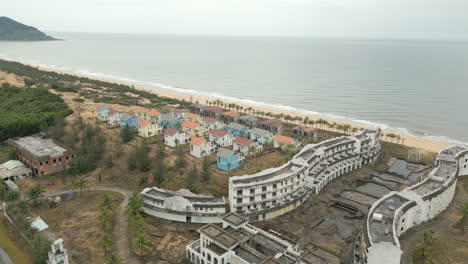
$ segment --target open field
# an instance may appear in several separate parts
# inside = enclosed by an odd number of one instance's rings
[[[0,212],[0,247],[4,249],[11,259],[15,264],[30,264],[32,260],[31,257],[33,249],[29,245],[19,233],[12,224],[10,224],[3,214],[3,212]]]

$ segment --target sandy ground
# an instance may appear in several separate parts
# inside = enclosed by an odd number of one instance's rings
[[[404,144],[416,148],[425,149],[433,152],[437,152],[442,149],[450,145],[449,143],[431,140],[411,135],[399,134],[404,141]],[[235,103],[244,107],[245,108],[251,107],[256,110],[278,114],[282,113],[286,115],[299,116],[303,118],[307,117],[313,120],[324,119],[332,123],[343,124],[349,124],[354,127],[363,128],[367,127],[354,124],[326,118],[314,115],[308,115],[298,112],[288,111],[258,106],[257,105],[241,104],[236,102],[224,101],[230,103]],[[195,102],[205,103],[208,101],[212,101],[218,99],[208,97],[196,96],[159,89],[157,90],[139,86],[135,86],[136,89],[143,90],[166,97]],[[16,76],[2,72],[0,72],[0,84],[5,81],[7,81],[13,84],[20,82]],[[50,69],[41,67],[39,68],[46,71],[54,71]],[[107,80],[99,79],[108,82],[114,82],[111,80]],[[80,75],[84,77],[91,78],[91,77]],[[390,131],[384,131],[385,133]],[[74,75],[81,76],[76,74]]]

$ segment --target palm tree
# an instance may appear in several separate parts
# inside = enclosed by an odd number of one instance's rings
[[[228,171],[230,174],[231,170],[232,164],[230,161],[226,164],[228,168]]]
[[[106,262],[108,264],[120,264],[122,263],[120,258],[114,253],[112,253],[107,257]]]
[[[105,233],[102,237],[100,241],[99,242],[99,246],[103,248],[104,250],[104,256],[107,256],[107,250],[113,247],[113,241],[111,236],[107,233]]]
[[[42,198],[45,191],[41,184],[37,183],[39,184],[36,184],[27,191],[27,195],[29,199],[33,201],[34,207],[37,207],[37,203],[40,198]]]
[[[127,211],[131,216],[139,214],[142,210],[143,204],[143,202],[139,194],[140,193],[134,192],[136,193],[133,193],[129,200],[128,205],[128,209]]]
[[[110,226],[112,222],[112,218],[113,216],[111,213],[111,211],[106,210],[103,208],[101,208],[101,213],[98,218],[101,225],[102,229],[106,230]]]
[[[468,202],[464,202],[464,203],[460,205],[457,209],[458,212],[462,215],[461,224],[462,229],[464,232],[464,228],[465,226],[468,213]]]
[[[112,199],[107,195],[106,194],[105,198],[101,204],[101,208],[105,210],[112,211],[114,211],[114,205]]]
[[[150,247],[150,246],[149,242],[148,242],[143,234],[139,234],[137,240],[135,242],[135,249],[140,251],[140,255],[143,255],[144,251]]]

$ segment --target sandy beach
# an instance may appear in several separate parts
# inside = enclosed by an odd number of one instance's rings
[[[416,136],[396,133],[389,131],[384,131],[384,133],[393,133],[399,135],[404,141],[405,145],[416,148],[433,152],[437,152],[446,147],[452,145],[450,143],[432,140]],[[278,114],[282,113],[285,115],[298,116],[303,118],[307,117],[313,120],[324,119],[331,123],[342,124],[348,124],[353,127],[362,128],[368,128],[365,126],[353,123],[340,121],[315,115],[307,115],[303,113],[294,111],[289,111],[247,104],[226,100],[222,100],[223,102],[234,103],[245,108],[251,107],[256,110],[267,112],[271,112],[274,114]],[[220,98],[201,96],[197,96],[170,91],[162,89],[155,89],[139,86],[135,86],[136,89],[143,90],[157,94],[160,96],[193,102],[197,102],[204,104],[208,101],[213,101]],[[108,82],[121,83],[110,79],[96,78],[84,75],[54,70],[42,67],[38,67],[39,69],[46,71],[51,71],[94,79]],[[13,84],[18,83],[17,78],[13,75],[1,72],[1,80],[9,82]],[[29,66],[37,67],[36,65],[31,65]]]

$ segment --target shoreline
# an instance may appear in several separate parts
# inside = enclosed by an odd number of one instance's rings
[[[273,113],[274,114],[281,114],[301,117],[303,118],[307,117],[312,120],[317,120],[321,119],[326,120],[331,123],[352,125],[352,127],[361,128],[373,128],[372,126],[368,126],[352,122],[339,120],[316,114],[308,114],[300,111],[302,110],[295,111],[266,106],[261,106],[254,104],[245,103],[240,99],[229,100],[222,96],[209,96],[203,95],[199,96],[181,92],[172,91],[162,88],[149,88],[142,85],[138,85],[134,82],[130,81],[126,82],[109,78],[102,78],[94,76],[50,68],[8,59],[1,58],[4,60],[16,62],[40,69],[44,71],[54,72],[103,81],[107,82],[120,84],[133,85],[135,89],[145,91],[156,94],[160,96],[193,102],[197,101],[202,104],[206,104],[206,101],[220,100],[229,103],[234,103],[243,107],[246,108],[250,107],[256,110]],[[387,130],[382,130],[384,134],[392,133],[401,137],[404,141],[404,145],[415,148],[427,150],[433,152],[437,152],[444,148],[445,148],[456,144],[421,137]]]

